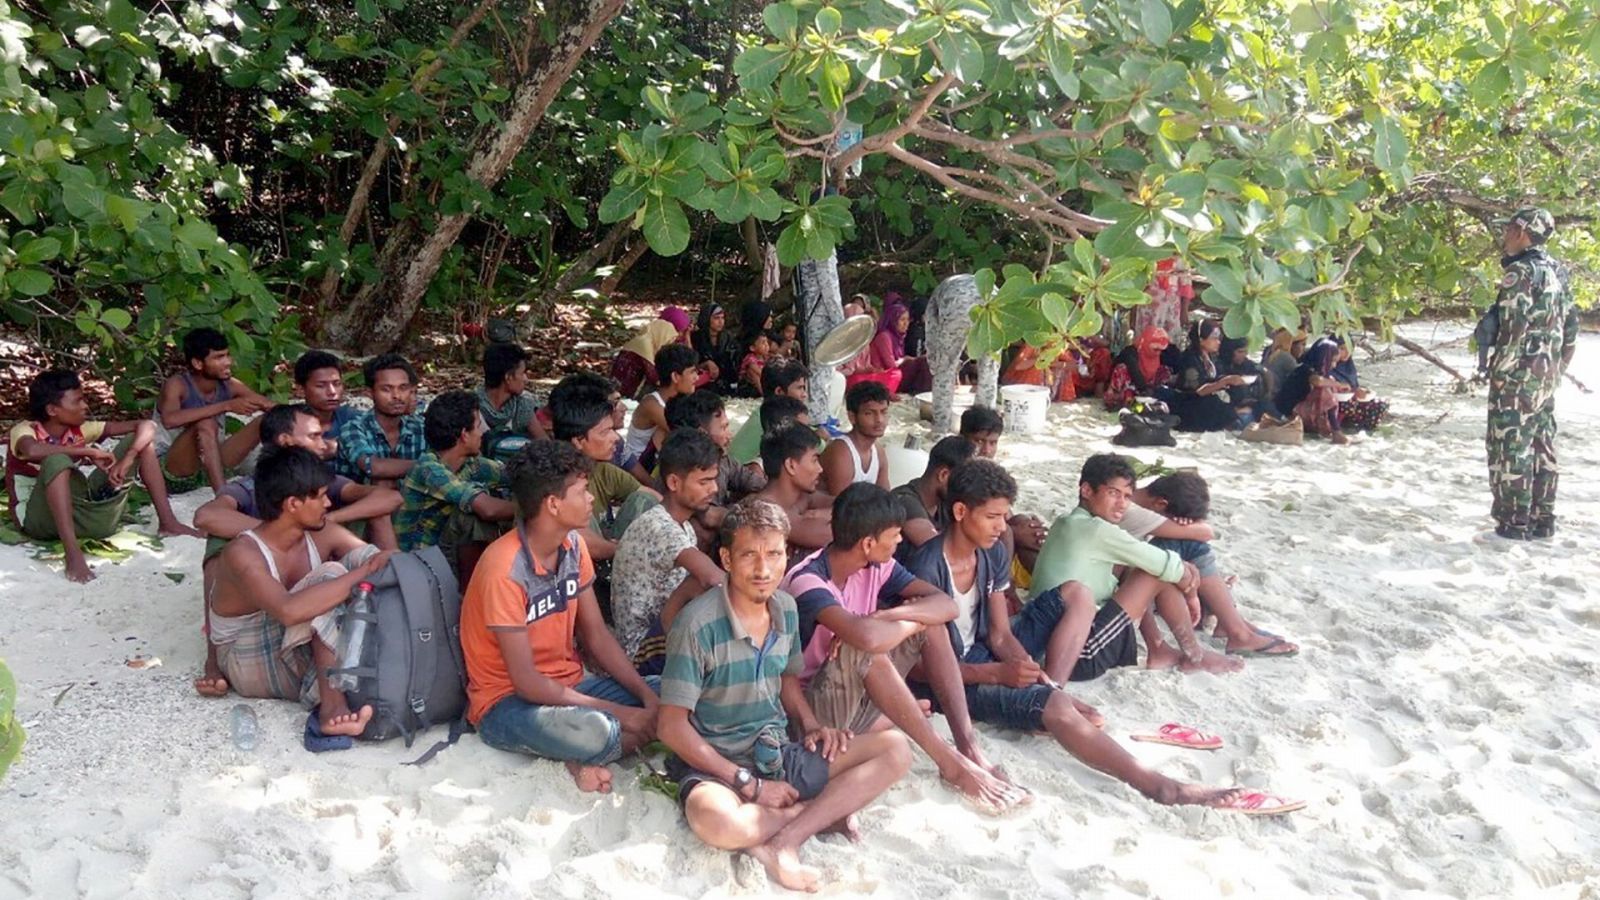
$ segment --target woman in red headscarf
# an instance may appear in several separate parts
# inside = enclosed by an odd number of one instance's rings
[[[1170,346],[1170,339],[1164,329],[1152,326],[1144,329],[1135,340],[1118,356],[1109,380],[1104,397],[1107,408],[1114,411],[1128,406],[1136,396],[1151,396],[1171,380],[1171,372],[1161,362],[1162,352]]]

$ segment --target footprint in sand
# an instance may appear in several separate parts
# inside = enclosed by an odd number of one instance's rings
[[[1375,763],[1385,768],[1399,764],[1409,757],[1376,722],[1356,720],[1350,723],[1348,727],[1352,736],[1358,740],[1359,746],[1364,745]]]

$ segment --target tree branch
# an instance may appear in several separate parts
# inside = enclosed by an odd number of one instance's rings
[[[1358,245],[1348,254],[1341,270],[1336,277],[1325,283],[1290,295],[1297,299],[1301,299],[1333,291],[1342,287],[1352,268],[1357,258],[1364,249],[1364,245]]]

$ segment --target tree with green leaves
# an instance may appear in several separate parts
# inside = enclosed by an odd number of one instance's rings
[[[661,85],[646,97],[658,120],[618,142],[619,169],[601,207],[602,221],[632,220],[660,254],[684,248],[688,210],[706,210],[728,223],[746,215],[785,223],[776,246],[785,265],[823,258],[851,238],[852,210],[870,209],[885,179],[932,181],[948,201],[977,203],[1009,220],[1015,262],[979,277],[985,301],[976,311],[968,349],[983,356],[1021,339],[1044,349],[1043,364],[1074,338],[1100,331],[1107,318],[1142,302],[1154,262],[1177,254],[1197,270],[1228,334],[1259,341],[1273,327],[1349,328],[1369,318],[1387,323],[1443,294],[1487,301],[1484,236],[1470,225],[1534,200],[1561,210],[1578,206],[1590,168],[1572,165],[1592,155],[1600,24],[1592,4],[1458,3],[1395,4],[1376,0],[1300,0],[1284,4],[1151,0],[790,0],[765,6],[762,34],[747,36],[735,64],[740,91],[716,110],[691,86]],[[854,185],[845,175],[853,164],[878,160]],[[855,122],[864,136],[846,148],[839,140]],[[842,185],[844,196],[822,196],[825,185]]]

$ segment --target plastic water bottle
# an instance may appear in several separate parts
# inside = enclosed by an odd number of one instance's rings
[[[240,702],[232,708],[230,715],[230,729],[232,741],[238,749],[247,751],[253,750],[257,743],[258,729],[258,718],[252,706]]]
[[[360,582],[351,592],[336,651],[338,668],[342,670],[362,667],[369,636],[373,609],[373,585],[369,582]],[[341,671],[329,675],[329,683],[332,688],[344,692],[354,691],[358,686],[360,678],[351,672]]]

